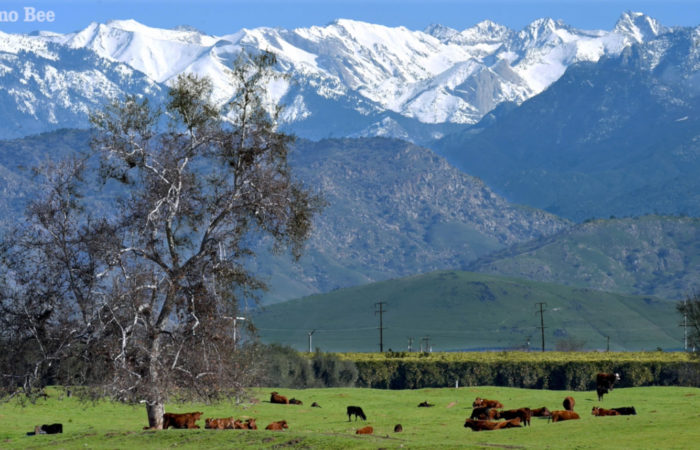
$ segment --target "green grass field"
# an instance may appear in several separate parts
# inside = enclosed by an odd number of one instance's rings
[[[278,390],[281,394],[303,400],[303,406],[272,404],[268,403],[270,389],[257,389],[252,392],[262,401],[256,403],[203,405],[199,404],[173,404],[166,407],[169,412],[204,411],[199,430],[183,430],[143,431],[146,421],[145,408],[110,403],[84,404],[73,398],[62,398],[59,391],[50,391],[50,398],[25,406],[12,402],[0,405],[0,448],[192,448],[402,448],[645,448],[652,449],[667,448],[688,449],[700,446],[700,389],[676,387],[617,388],[599,404],[595,392],[548,391],[495,387],[463,387],[398,391],[351,388],[336,389]],[[531,427],[487,432],[474,432],[463,427],[464,419],[470,415],[472,402],[476,396],[498,399],[508,408],[546,406],[551,409],[560,409],[566,395],[574,396],[581,421],[549,423],[544,419],[533,419]],[[203,428],[205,417],[225,417],[256,418],[260,430],[208,430]],[[593,405],[606,407],[635,406],[638,416],[594,417],[590,414]],[[65,433],[58,435],[25,436],[36,424],[62,422]],[[367,422],[349,422],[344,410],[349,405],[360,405],[368,416]],[[269,422],[282,419],[288,420],[289,430],[279,433],[263,430]],[[356,436],[355,429],[369,424],[376,430],[373,436]],[[418,403],[426,400],[436,405],[431,408],[417,408]],[[405,431],[394,434],[393,429],[399,422]],[[316,400],[322,408],[309,407]]]

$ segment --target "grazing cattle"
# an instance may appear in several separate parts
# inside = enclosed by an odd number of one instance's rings
[[[428,401],[424,401],[417,406],[420,407],[432,407],[435,405],[433,404],[429,404]]]
[[[394,428],[394,432],[402,432],[403,430],[403,428],[401,424],[396,424]]]
[[[293,398],[289,400],[289,404],[301,405],[303,404],[302,401],[294,398]]]
[[[607,409],[596,407],[594,406],[592,409],[592,415],[597,416],[612,416],[621,415],[618,411]]]
[[[551,412],[548,408],[543,406],[543,407],[538,408],[534,409],[531,409],[531,416],[536,417],[547,417],[551,416]]]
[[[634,407],[620,407],[616,408],[610,408],[620,413],[620,415],[636,415],[636,411]]]
[[[289,428],[288,427],[286,420],[280,420],[282,421],[278,421],[270,423],[266,428],[266,430],[281,431],[285,428]]]
[[[580,419],[579,415],[575,411],[560,410],[551,411],[550,421],[555,422],[559,421]]]
[[[312,407],[316,407],[321,408],[321,407],[317,402],[313,402],[311,406]]]
[[[362,420],[366,420],[366,416],[361,407],[357,406],[348,406],[347,409],[348,420],[350,421],[351,419],[351,415],[355,415],[356,422],[358,417],[362,418]]]
[[[499,401],[493,400],[484,399],[479,397],[477,397],[473,403],[473,407],[475,408],[480,407],[503,408],[503,406]]]
[[[466,419],[465,422],[464,427],[472,429],[474,431],[488,431],[500,429],[517,427],[521,427],[519,418],[514,418],[516,419],[507,420],[503,422],[496,422],[485,420],[480,420]]]
[[[356,434],[373,434],[373,427],[371,426],[367,426],[356,430]]]
[[[575,402],[574,398],[570,396],[568,396],[564,399],[563,404],[563,406],[565,410],[569,411],[573,411],[574,410]]]
[[[201,428],[194,423],[201,418],[202,412],[194,412],[190,413],[183,413],[179,414],[175,413],[165,413],[163,416],[163,429],[167,429],[172,426],[173,428],[184,429],[190,429]]]
[[[478,407],[473,409],[470,418],[478,420],[492,420],[496,418],[498,411],[489,407]]]
[[[621,379],[619,373],[598,373],[596,376],[596,389],[599,401],[602,401],[603,395],[613,390],[615,383]]]
[[[270,399],[270,403],[283,404],[289,404],[289,400],[284,396],[280,395],[276,392],[272,392],[271,395]]]
[[[529,426],[531,421],[531,410],[528,408],[518,408],[520,409],[515,409],[500,411],[496,411],[496,419],[504,419],[509,420],[513,419],[518,418],[524,426]]]

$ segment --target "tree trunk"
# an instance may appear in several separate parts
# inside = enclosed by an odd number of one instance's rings
[[[147,413],[148,417],[149,427],[153,429],[163,429],[163,424],[164,404],[160,402],[151,404],[146,404]]]

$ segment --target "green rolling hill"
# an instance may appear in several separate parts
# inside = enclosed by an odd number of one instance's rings
[[[324,351],[379,351],[379,316],[375,314],[377,302],[384,302],[383,325],[384,350],[405,351],[412,337],[414,351],[427,344],[426,337],[434,351],[526,348],[529,338],[531,350],[540,350],[541,344],[538,302],[544,302],[545,346],[550,350],[568,343],[579,343],[587,350],[606,350],[608,335],[611,351],[634,350],[677,349],[682,346],[682,333],[674,302],[649,297],[633,296],[497,276],[458,271],[441,271],[423,275],[391,280],[288,301],[268,306],[252,317],[263,342],[278,342],[302,350],[308,349],[308,332],[314,330],[312,345]]]

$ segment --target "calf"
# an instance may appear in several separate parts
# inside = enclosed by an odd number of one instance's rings
[[[592,409],[592,415],[597,416],[612,416],[621,415],[618,411],[607,409],[596,407],[594,406]]]
[[[302,401],[294,398],[293,398],[289,400],[289,404],[301,405],[303,404]]]
[[[403,430],[403,428],[401,424],[396,424],[394,428],[394,432],[402,432]]]
[[[362,418],[362,420],[366,420],[366,416],[361,407],[357,406],[348,406],[347,409],[348,420],[351,421],[351,415],[355,415],[356,422],[358,417]]]
[[[284,396],[280,395],[276,392],[272,392],[271,395],[270,399],[270,403],[283,404],[288,404],[290,403],[288,399]]]
[[[431,404],[427,402],[429,401],[424,401],[417,406],[420,407],[433,407],[434,405],[435,404]]]
[[[173,428],[186,429],[196,429],[201,428],[194,423],[201,418],[202,412],[192,412],[190,413],[165,413],[163,416],[163,429],[167,429],[172,426]]]
[[[547,417],[551,416],[551,411],[547,409],[549,408],[542,406],[544,407],[533,409],[531,409],[531,416],[536,417]]]
[[[313,402],[311,405],[311,407],[316,407],[320,408],[321,407],[317,402]]]
[[[373,434],[373,427],[371,426],[367,426],[359,429],[357,429],[356,434]]]
[[[503,408],[503,405],[499,402],[495,400],[484,399],[479,397],[477,397],[473,403],[473,408],[480,407],[502,408]]]
[[[250,418],[246,420],[246,423],[247,429],[253,430],[257,430],[258,428],[256,424],[256,419],[252,418]]]
[[[620,413],[620,415],[636,415],[636,411],[634,407],[621,407],[617,408],[610,408]]]
[[[563,406],[565,410],[569,411],[573,411],[574,409],[575,401],[573,397],[569,396],[568,396],[564,399],[563,404]]]
[[[217,418],[219,419],[207,418],[205,420],[205,429],[234,429],[235,420],[232,416],[228,418]]]
[[[524,426],[529,426],[531,421],[531,410],[528,408],[518,408],[520,409],[515,409],[496,412],[496,419],[503,419],[510,420],[518,418]]]
[[[554,410],[556,411],[551,411],[551,415],[549,419],[553,422],[555,422],[567,420],[571,420],[580,419],[579,415],[575,411],[559,410]]]
[[[266,428],[266,430],[280,431],[284,431],[282,430],[289,427],[288,426],[286,420],[280,420],[282,421],[273,422],[269,424]]]

